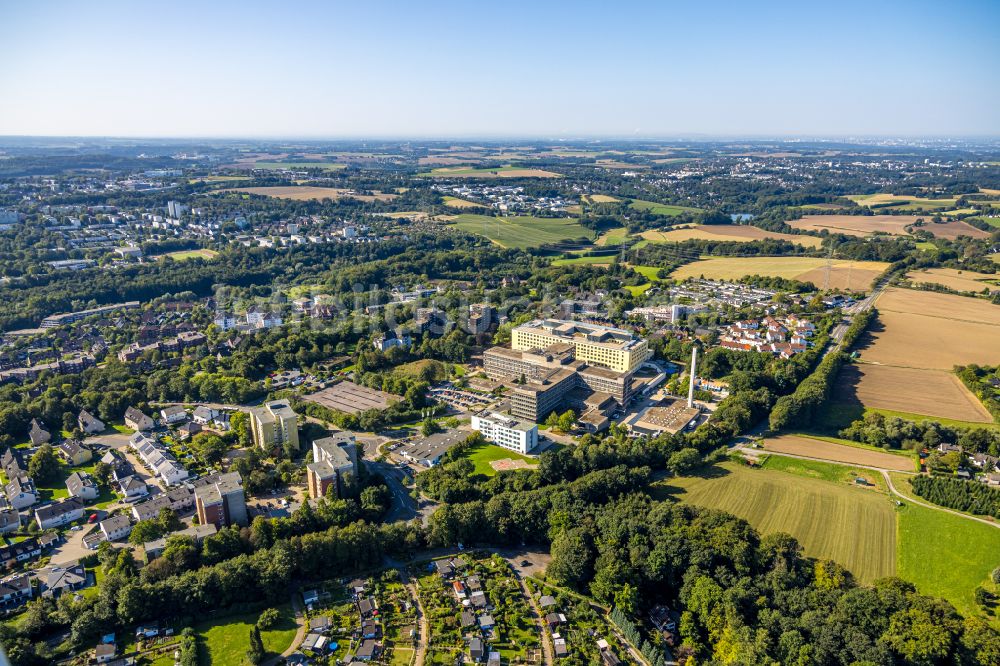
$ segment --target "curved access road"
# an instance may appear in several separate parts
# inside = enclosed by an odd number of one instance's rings
[[[889,489],[892,493],[916,505],[935,510],[941,511],[988,525],[995,528],[1000,529],[1000,523],[984,518],[937,505],[918,499],[913,498],[906,495],[899,491],[894,485],[888,470],[879,470],[886,481]]]
[[[885,480],[890,493],[916,505],[930,509],[945,512],[960,517],[978,522],[1000,529],[1000,523],[988,519],[940,506],[921,500],[913,498],[899,491],[894,485],[890,476],[890,471],[896,471],[902,474],[919,475],[915,472],[901,472],[873,466],[835,461],[800,455],[770,451],[766,449],[747,449],[740,444],[732,449],[740,453],[750,453],[756,455],[762,454],[808,460],[812,460],[825,463],[879,472]]]

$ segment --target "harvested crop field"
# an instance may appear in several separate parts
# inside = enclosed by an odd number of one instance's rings
[[[906,277],[914,283],[926,283],[940,285],[958,291],[981,292],[985,289],[992,291],[1000,290],[1000,274],[990,274],[971,271],[964,271],[948,268],[934,268],[909,272]]]
[[[806,257],[731,257],[727,258],[706,258],[680,267],[670,275],[676,280],[702,276],[712,279],[732,280],[751,275],[764,275],[811,282],[821,289],[827,281],[827,262],[826,258]],[[861,291],[868,290],[873,282],[889,265],[883,262],[834,260],[829,271],[829,287]]]
[[[657,230],[642,232],[642,237],[653,242],[677,242],[689,240],[704,240],[742,242],[749,242],[766,239],[783,240],[806,247],[819,248],[823,240],[815,236],[788,234],[768,231],[757,227],[746,225],[692,225],[664,231]]]
[[[481,168],[447,167],[438,168],[428,172],[417,174],[419,176],[441,178],[451,177],[458,178],[560,178],[562,174],[535,168],[527,168],[507,166],[495,168]]]
[[[396,194],[377,192],[371,195],[358,194],[350,189],[307,186],[274,186],[272,187],[258,187],[234,188],[219,191],[244,193],[299,201],[308,200],[351,198],[363,201],[390,201],[396,198]]]
[[[879,365],[864,363],[845,366],[840,372],[834,393],[840,401],[852,398],[865,407],[974,423],[992,423],[993,419],[977,398],[964,386],[957,376],[946,370]]]
[[[913,196],[877,193],[862,195],[850,195],[846,197],[861,206],[870,207],[877,206],[881,208],[889,208],[900,211],[907,210],[918,210],[935,211],[954,207],[957,200],[953,198],[932,199]]]
[[[444,196],[443,201],[444,205],[454,208],[485,208],[486,206],[475,202],[466,200],[451,196]]]
[[[877,578],[895,574],[896,548],[896,520],[891,504],[883,494],[824,480],[805,478],[779,471],[747,468],[734,463],[724,463],[716,468],[720,473],[705,477],[670,479],[667,491],[674,491],[682,502],[726,511],[745,519],[763,534],[785,532],[796,538],[809,556],[832,559],[847,567],[862,581],[869,582]]]
[[[926,231],[939,238],[952,239],[962,236],[968,236],[974,238],[986,238],[988,233],[959,220],[948,220],[942,223],[933,223],[927,216],[905,215],[807,215],[797,220],[789,221],[789,225],[797,229],[820,232],[825,229],[830,232],[856,236],[865,236],[879,232],[894,235],[909,235],[907,228],[919,219],[925,220],[922,226],[910,228]]]
[[[975,363],[991,366],[1000,363],[1000,308],[985,300],[949,294],[892,288],[885,291],[877,301],[880,325],[866,336],[863,342],[862,358],[866,361],[879,364],[944,370],[949,371],[956,365]]]
[[[834,394],[835,402],[850,409],[863,407],[973,423],[992,423],[993,419],[977,399],[964,386],[952,372],[953,366],[974,363],[989,365],[1000,363],[1000,308],[985,300],[949,294],[893,288],[885,291],[877,300],[878,321],[857,343],[862,363],[842,368]]]
[[[592,195],[585,195],[581,198],[583,202],[596,204],[601,203],[612,203],[620,201],[620,199],[609,195],[599,194],[594,194]]]
[[[855,447],[800,435],[786,434],[766,439],[763,444],[764,451],[768,451],[837,462],[909,472],[916,471],[913,459],[901,455]]]

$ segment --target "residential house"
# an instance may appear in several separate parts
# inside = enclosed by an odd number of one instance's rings
[[[42,595],[57,598],[66,592],[78,590],[86,586],[87,576],[84,565],[75,565],[67,568],[59,567],[54,567],[48,571],[42,584]]]
[[[377,604],[374,597],[369,596],[358,600],[358,605],[359,613],[362,619],[371,618],[377,614]]]
[[[78,416],[78,425],[81,431],[87,434],[96,434],[104,431],[105,427],[105,423],[85,410],[81,410]]]
[[[35,520],[41,529],[46,530],[52,527],[62,527],[82,518],[84,508],[83,501],[75,497],[70,498],[35,509]]]
[[[4,534],[16,531],[20,528],[21,524],[20,513],[16,509],[10,508],[0,510],[0,534]]]
[[[304,652],[308,654],[319,655],[325,654],[329,640],[326,636],[318,633],[308,633],[305,637],[299,647]]]
[[[367,639],[362,641],[362,642],[355,654],[355,658],[362,661],[371,661],[377,657],[379,653],[379,647],[377,643],[374,639]]]
[[[213,408],[202,405],[195,408],[193,412],[193,421],[197,424],[204,426],[209,424],[218,416],[219,411]]]
[[[151,430],[155,424],[153,419],[135,407],[129,407],[126,411],[124,417],[124,422],[127,427],[138,432],[143,432]]]
[[[43,551],[39,538],[28,538],[23,541],[4,546],[0,546],[0,565],[7,569],[12,568],[17,565],[28,561],[40,556]]]
[[[12,478],[5,488],[7,500],[11,507],[17,510],[25,509],[33,505],[39,501],[39,495],[32,480],[25,473],[19,473]]]
[[[0,609],[7,610],[14,608],[23,604],[33,597],[33,591],[30,574],[20,574],[4,580],[0,581]]]
[[[90,461],[94,457],[91,449],[83,445],[82,441],[75,439],[67,439],[58,445],[58,452],[66,459],[67,463],[73,466],[78,466]],[[104,430],[102,425],[101,431]]]
[[[69,476],[66,481],[66,486],[70,496],[79,498],[83,500],[94,500],[98,497],[99,493],[98,487],[93,479],[87,472],[81,471],[76,471]]]
[[[202,426],[192,421],[184,423],[177,428],[179,441],[184,441],[191,438],[202,431]]]
[[[553,632],[560,625],[566,623],[566,616],[560,613],[550,612],[545,617],[545,622]]]
[[[186,485],[182,485],[144,501],[136,503],[132,508],[132,514],[137,521],[156,518],[163,508],[169,508],[177,513],[182,513],[194,507],[194,491]]]
[[[160,555],[166,548],[167,539],[171,536],[177,535],[191,537],[198,545],[206,538],[217,533],[215,525],[209,524],[207,525],[196,525],[170,534],[161,538],[146,542],[143,545],[147,562],[151,561]]]
[[[469,643],[469,656],[471,661],[476,662],[482,662],[485,656],[485,644],[481,637],[473,637]]]
[[[147,484],[137,476],[134,475],[122,476],[118,481],[119,490],[125,497],[126,501],[132,500],[147,496],[149,492]]]
[[[553,641],[554,653],[556,658],[563,658],[568,656],[569,654],[565,639],[557,635],[553,635]]]
[[[162,422],[168,425],[176,424],[187,420],[188,416],[186,411],[183,407],[174,405],[161,409],[160,413]]]
[[[94,652],[94,659],[97,664],[103,664],[111,662],[115,659],[117,652],[117,646],[113,643],[101,643],[96,646]]]
[[[100,529],[107,541],[118,541],[128,536],[132,530],[132,524],[127,515],[123,514],[119,514],[110,517],[100,522]]]
[[[329,632],[332,626],[331,620],[329,616],[316,616],[309,619],[309,632],[314,633],[325,634]]]
[[[35,517],[40,529],[46,529],[64,526],[83,517],[84,511],[84,504],[80,499],[73,497],[39,508],[35,510]]]
[[[31,420],[29,435],[32,445],[36,447],[48,442],[51,440],[51,434],[43,422],[36,418]]]
[[[8,448],[0,457],[0,463],[8,480],[12,479],[22,473],[27,473],[27,466],[19,450],[12,448]]]

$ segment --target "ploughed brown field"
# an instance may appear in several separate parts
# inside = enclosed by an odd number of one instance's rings
[[[678,279],[703,276],[710,279],[731,280],[750,275],[763,275],[788,278],[812,283],[821,288],[828,284],[829,288],[845,289],[859,291],[868,290],[873,282],[890,265],[884,262],[837,260],[828,263],[827,259],[820,257],[805,257],[782,256],[778,257],[734,257],[706,258],[681,266],[671,274],[671,278]]]
[[[915,462],[906,456],[854,447],[800,435],[786,434],[768,438],[763,443],[764,450],[825,460],[909,472],[915,471]]]
[[[1000,290],[1000,273],[996,274],[981,273],[973,271],[965,271],[949,268],[933,268],[909,272],[906,277],[914,283],[928,283],[935,284],[959,291],[981,292],[985,289],[992,291]]]
[[[838,233],[857,236],[865,236],[879,232],[895,235],[910,235],[906,228],[920,219],[924,219],[924,224],[916,228],[927,231],[938,238],[952,239],[962,236],[977,238],[987,238],[989,234],[962,221],[950,220],[940,224],[931,222],[930,215],[807,215],[787,223],[794,228],[809,231],[821,231],[825,229],[832,233]]]
[[[260,187],[232,188],[222,191],[231,191],[300,201],[305,200],[311,200],[351,198],[363,201],[389,201],[397,197],[397,195],[388,193],[378,192],[372,195],[364,195],[355,193],[351,190],[340,188],[305,186],[274,186],[272,187]]]

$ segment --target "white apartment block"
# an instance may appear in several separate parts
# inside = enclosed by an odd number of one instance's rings
[[[538,428],[536,424],[531,423],[493,412],[481,412],[472,416],[471,424],[473,429],[479,431],[484,437],[497,445],[522,454],[526,454],[534,450],[538,444]]]

